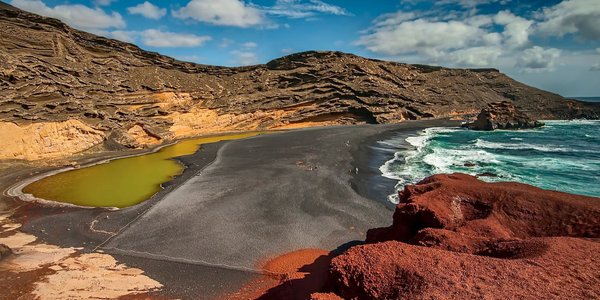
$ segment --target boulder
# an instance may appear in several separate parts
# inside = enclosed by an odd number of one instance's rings
[[[464,124],[463,127],[464,127],[474,130],[478,130],[489,131],[497,129],[529,129],[543,126],[544,124],[532,118],[526,114],[520,111],[513,105],[509,102],[490,103],[488,108],[482,110],[479,114],[474,122]]]

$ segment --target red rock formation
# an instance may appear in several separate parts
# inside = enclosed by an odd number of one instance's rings
[[[397,206],[392,226],[370,230],[367,235],[368,245],[358,246],[333,259],[330,268],[330,281],[338,295],[347,299],[454,299],[489,298],[548,299],[600,299],[600,199],[545,190],[518,183],[485,183],[472,176],[460,174],[430,176],[417,184],[407,186],[399,195],[400,202]]]
[[[432,237],[443,238],[448,235],[464,235],[472,237],[488,239],[504,239],[551,236],[600,237],[600,199],[596,198],[540,189],[524,184],[510,182],[488,183],[479,180],[475,177],[464,174],[433,175],[414,185],[408,185],[399,194],[399,203],[396,208],[391,227],[370,230],[367,234],[367,242],[371,243],[380,241],[393,240],[416,243]],[[443,229],[452,232],[436,233],[435,229]]]
[[[286,253],[270,259],[265,262],[260,264],[261,269],[265,272],[265,275],[257,278],[246,285],[239,290],[219,298],[230,300],[245,299],[260,299],[264,300],[275,299],[303,300],[311,298],[318,299],[336,299],[334,294],[322,294],[317,292],[326,289],[328,274],[328,267],[330,263],[332,255],[329,251],[309,248]]]
[[[353,247],[344,254],[333,259],[331,267],[331,275],[335,280],[337,294],[345,299],[600,299],[600,259],[598,255],[600,248],[598,242],[577,238],[556,237],[532,239],[548,245],[544,253],[527,259],[501,259],[422,247],[394,241]]]

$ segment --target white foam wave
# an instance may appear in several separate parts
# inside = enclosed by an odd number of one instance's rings
[[[600,125],[600,120],[544,120],[543,122],[547,125],[559,125],[557,126],[564,125]]]
[[[395,153],[393,158],[385,162],[379,169],[383,177],[384,177],[404,182],[408,172],[414,171],[409,167],[411,161],[418,157],[431,139],[438,133],[455,131],[455,129],[443,128],[433,127],[435,128],[428,128],[420,132],[419,135],[405,138],[405,140],[400,142],[401,144],[408,143],[412,149],[399,151]],[[397,141],[393,140],[380,141],[381,144],[393,145],[399,149],[400,145]],[[397,167],[401,164],[405,166],[401,170]]]
[[[538,145],[531,144],[525,143],[502,143],[486,141],[481,139],[476,139],[475,146],[480,148],[487,149],[496,149],[519,150],[534,150],[542,152],[576,152],[578,150],[564,147],[558,147]]]
[[[438,148],[433,149],[432,153],[428,154],[423,157],[423,162],[433,167],[434,171],[437,173],[444,173],[453,172],[453,167],[459,166],[463,166],[467,163],[472,163],[476,165],[487,164],[496,164],[500,163],[498,156],[483,150],[448,149]]]

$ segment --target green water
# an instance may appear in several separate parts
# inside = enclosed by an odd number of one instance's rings
[[[212,143],[220,141],[244,138],[260,134],[259,132],[207,137],[185,140],[173,145],[162,148],[157,152],[144,155],[113,160],[107,163],[92,166],[60,173],[44,178],[25,187],[22,192],[34,195],[38,198],[74,204],[80,206],[103,207],[128,207],[149,199],[153,195],[161,189],[160,184],[167,182],[183,172],[183,166],[171,158],[195,153],[202,144]]]

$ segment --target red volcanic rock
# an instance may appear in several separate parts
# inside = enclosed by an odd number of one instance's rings
[[[344,254],[333,259],[330,269],[335,282],[337,294],[345,299],[600,299],[600,243],[577,238],[556,237],[558,238],[536,238],[532,240],[549,246],[541,255],[526,259],[501,259],[427,248],[394,241],[353,247]]]
[[[600,198],[589,197],[545,190],[518,183],[486,183],[466,174],[433,175],[416,184],[407,186],[400,194],[391,227],[370,230],[367,235],[367,245],[358,246],[333,259],[330,268],[330,283],[337,295],[347,299],[486,299],[494,298],[513,299],[600,299],[600,204]]]
[[[436,175],[429,177],[414,185],[408,185],[399,194],[399,203],[394,214],[392,227],[368,230],[367,243],[392,240],[416,243],[433,234],[431,229],[445,229],[461,235],[473,236],[482,239],[507,239],[550,236],[600,237],[600,199],[596,198],[540,189],[529,185],[511,182],[487,183],[469,175],[459,173],[448,175]],[[446,239],[446,234],[438,234],[437,239]],[[418,234],[424,228],[429,228],[428,232]]]
[[[342,298],[337,295],[333,293],[314,293],[310,295],[310,300],[342,300]]]

